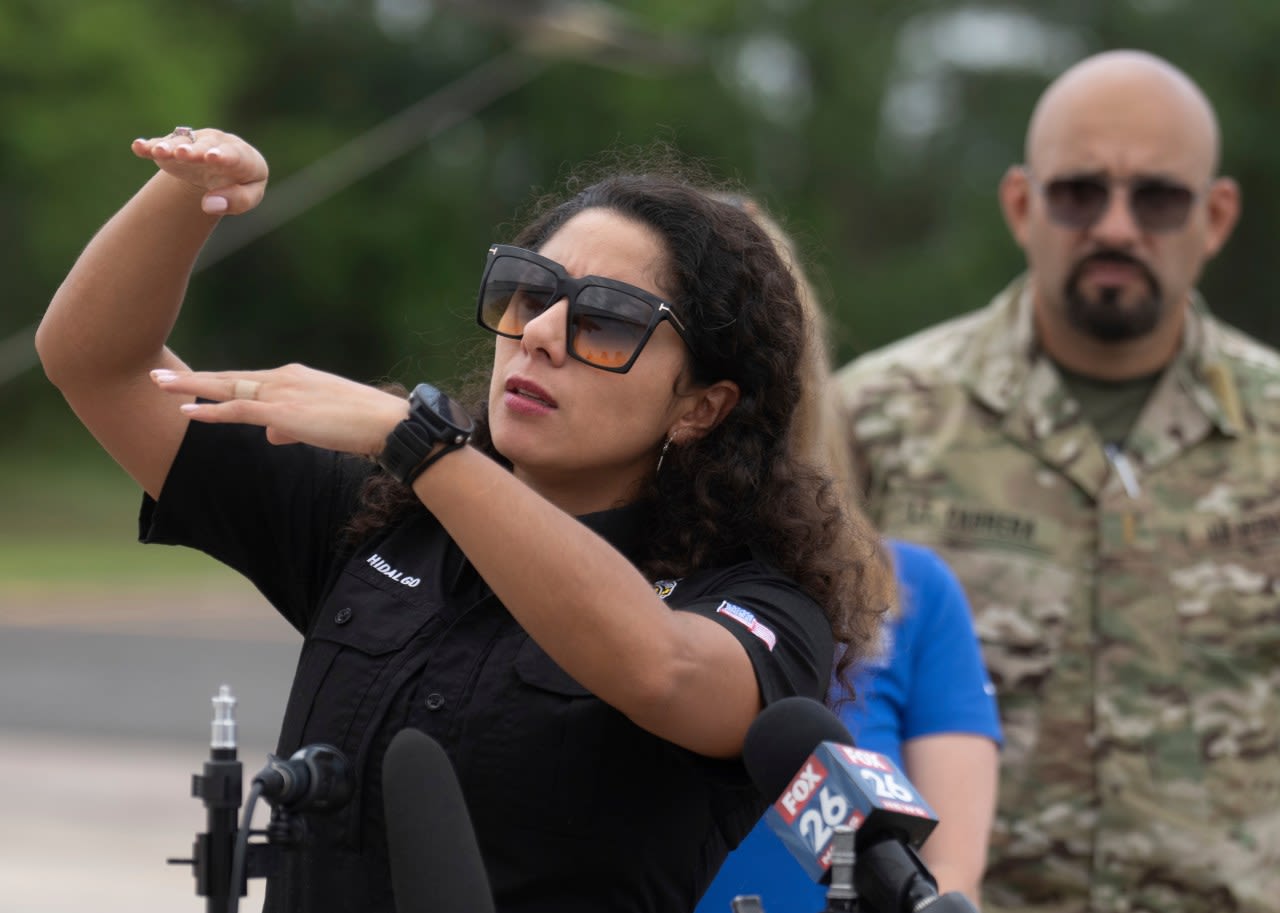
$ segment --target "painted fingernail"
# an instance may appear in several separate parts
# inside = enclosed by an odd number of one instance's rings
[[[215,196],[208,196],[203,200],[202,207],[205,212],[212,214],[221,213],[227,211],[229,207],[229,203],[225,197]]]
[[[179,410],[183,413],[187,413],[188,414],[193,413],[199,410],[201,404],[197,403],[185,403],[179,406]]]
[[[152,378],[159,383],[166,383],[174,381],[178,378],[178,374],[172,370],[166,369],[155,369],[150,372]]]

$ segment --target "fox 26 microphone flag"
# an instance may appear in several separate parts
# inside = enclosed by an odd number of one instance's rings
[[[937,823],[936,815],[893,761],[881,754],[833,742],[821,742],[771,807],[766,810],[766,818],[772,830],[815,881],[823,881],[829,872],[835,826],[848,825],[857,829],[859,848],[865,839],[895,833],[906,843],[918,848]]]

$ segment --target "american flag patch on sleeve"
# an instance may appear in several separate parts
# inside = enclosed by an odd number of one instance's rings
[[[776,634],[767,626],[760,622],[752,612],[725,599],[718,607],[716,611],[733,619],[748,628],[751,633],[765,643],[769,650],[773,650],[777,639]]]

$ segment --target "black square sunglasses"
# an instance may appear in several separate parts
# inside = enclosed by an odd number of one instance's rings
[[[502,337],[521,339],[527,324],[562,298],[568,299],[566,341],[569,356],[604,371],[627,373],[660,322],[667,319],[687,346],[687,331],[668,303],[643,289],[616,280],[594,276],[571,278],[560,264],[534,252],[510,245],[490,246],[478,297],[477,322],[484,328]]]
[[[1094,174],[1062,176],[1041,182],[1028,174],[1032,183],[1044,196],[1050,218],[1063,227],[1078,230],[1090,228],[1102,218],[1110,205],[1113,188],[1118,185],[1126,188],[1128,207],[1134,221],[1144,232],[1165,233],[1180,230],[1186,223],[1192,207],[1201,194],[1182,183],[1159,177],[1136,177],[1125,180]]]

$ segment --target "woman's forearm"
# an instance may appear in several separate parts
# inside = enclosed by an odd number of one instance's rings
[[[54,296],[37,333],[37,346],[47,374],[60,385],[106,372],[113,374],[152,366],[174,325],[196,256],[219,219],[200,210],[201,190],[160,171],[96,233]]]

